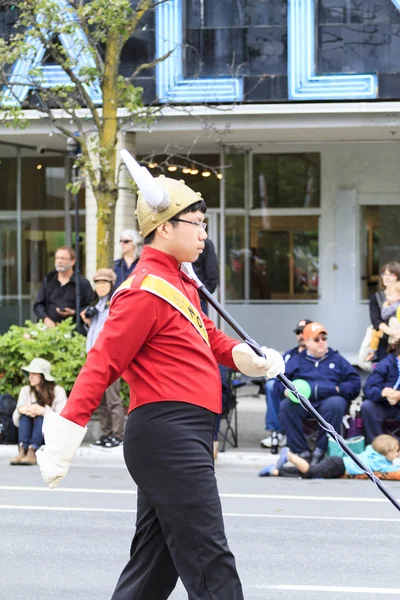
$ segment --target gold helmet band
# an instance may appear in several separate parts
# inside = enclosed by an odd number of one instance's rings
[[[168,178],[162,175],[154,179],[145,167],[141,167],[131,155],[126,150],[122,150],[121,155],[131,175],[139,188],[136,214],[138,219],[140,230],[140,234],[145,238],[160,225],[170,220],[183,210],[202,199],[200,192],[196,192],[187,186],[183,180],[178,181],[174,179]]]

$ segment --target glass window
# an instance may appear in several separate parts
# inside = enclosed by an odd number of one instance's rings
[[[64,209],[65,187],[65,162],[63,157],[22,157],[22,210],[31,210],[50,209],[48,210]]]
[[[198,154],[191,156],[190,160],[185,157],[161,155],[141,158],[137,159],[147,166],[154,177],[163,174],[167,177],[179,180],[184,180],[187,185],[194,190],[201,193],[209,208],[218,208],[220,204],[220,183],[218,175],[221,176],[220,161],[219,154]]]
[[[18,274],[17,255],[17,221],[0,221],[0,296],[1,298],[18,294],[18,287],[17,278]]]
[[[224,174],[225,180],[225,202],[227,208],[242,208],[246,205],[244,201],[245,195],[245,191],[244,187],[245,183],[245,154],[226,153],[225,158]]]
[[[361,297],[366,300],[377,288],[380,272],[383,265],[392,261],[400,261],[400,244],[399,240],[400,220],[400,206],[390,205],[383,205],[381,206],[363,206],[361,210],[361,225],[362,257],[361,272],[362,292]]]
[[[240,300],[245,298],[245,266],[247,249],[245,246],[245,236],[244,227],[245,221],[243,216],[228,216],[227,214],[225,224],[226,261],[225,271],[226,291],[226,300]]]
[[[227,257],[226,280],[226,299],[231,300],[290,300],[294,299],[307,300],[318,298],[318,216],[277,217],[259,216],[249,218],[249,248],[245,244],[245,226],[246,220],[244,216],[228,216],[226,220],[226,252]]]
[[[276,208],[307,208],[320,206],[320,155],[316,153],[309,153],[305,154],[254,154],[253,159],[253,208],[265,207]]]
[[[28,295],[35,296],[43,279],[47,273],[54,269],[54,258],[56,249],[61,246],[65,245],[65,222],[63,217],[40,217],[36,217],[22,222],[22,289],[24,295]]]
[[[0,211],[11,210],[16,210],[16,193],[17,171],[17,164],[15,148],[0,144]]]

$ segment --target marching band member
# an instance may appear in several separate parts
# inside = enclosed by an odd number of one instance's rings
[[[195,261],[203,250],[207,234],[204,219],[207,206],[201,196],[182,182],[161,176],[155,179],[126,152],[122,150],[123,158],[139,188],[137,212],[144,248],[133,275],[122,284],[112,298],[109,317],[76,381],[62,415],[52,414],[44,422],[45,445],[37,456],[44,480],[54,488],[67,473],[70,463],[85,434],[87,423],[106,390],[121,374],[130,386],[130,404],[123,445],[125,462],[138,489],[136,529],[131,548],[131,556],[118,581],[111,600],[166,600],[180,577],[191,600],[243,600],[243,594],[233,555],[227,544],[213,462],[213,432],[216,415],[221,411],[221,388],[218,363],[252,376],[275,377],[285,369],[283,359],[277,351],[263,347],[265,358],[257,356],[248,346],[226,335],[202,312],[196,287],[180,270],[181,263]]]

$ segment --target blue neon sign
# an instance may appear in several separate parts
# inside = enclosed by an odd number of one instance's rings
[[[377,97],[378,80],[376,74],[347,74],[315,75],[315,0],[288,0],[288,90],[289,100],[335,100],[358,99],[373,99]],[[400,0],[392,0],[398,4]]]
[[[34,69],[40,68],[42,77],[40,83],[41,87],[46,88],[63,85],[71,85],[71,79],[59,65],[41,65],[46,50],[42,42],[32,37],[27,31],[27,40],[30,50],[27,56],[18,60],[12,69],[9,80],[11,86],[3,92],[3,106],[16,106],[25,100],[30,90],[34,87],[30,73]],[[88,43],[87,38],[82,29],[77,27],[70,33],[64,33],[59,36],[60,41],[67,51],[74,64],[74,71],[78,76],[80,68],[95,68],[96,64],[88,49]],[[99,81],[87,86],[87,90],[93,102],[99,106],[102,102],[102,98]],[[59,0],[60,9],[66,22],[74,22],[76,18],[67,1]],[[52,32],[47,32],[50,39]],[[40,14],[36,18],[40,20]]]
[[[369,100],[377,98],[378,79],[376,74],[350,74],[342,73],[318,75],[315,71],[315,17],[316,13],[315,0],[288,0],[288,100],[303,101],[328,100]],[[183,55],[182,51],[183,37],[183,0],[167,0],[156,5],[156,57],[160,58],[171,51],[170,56],[156,66],[157,95],[160,102],[189,103],[212,103],[244,101],[243,80],[239,77],[222,77],[191,79],[185,79],[183,75]],[[4,90],[3,103],[9,106],[14,106],[24,101],[28,96],[31,70],[40,67],[43,78],[42,86],[50,88],[56,85],[72,85],[68,76],[59,65],[41,65],[46,51],[42,43],[30,37],[28,31],[26,40],[33,46],[28,56],[20,59],[15,63],[10,76],[10,89]],[[61,35],[60,40],[76,65],[74,69],[77,74],[82,67],[95,67],[95,62],[87,47],[87,39],[82,29],[76,28],[73,33]],[[101,104],[102,99],[100,86],[98,81],[87,88],[94,104]],[[68,0],[59,0],[60,9],[68,20],[74,20],[74,13],[69,9]],[[391,0],[395,7],[400,11],[400,0]]]
[[[241,78],[226,77],[214,78],[184,79],[183,74],[182,40],[183,20],[182,0],[169,0],[159,3],[156,8],[156,57],[160,58],[169,52],[174,51],[167,59],[159,63],[156,68],[157,90],[157,95],[160,102],[191,103],[207,102],[208,103],[243,101],[243,82]]]

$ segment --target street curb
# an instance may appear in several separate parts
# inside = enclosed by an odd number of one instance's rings
[[[215,464],[217,469],[219,465],[234,465],[238,466],[243,465],[253,465],[257,467],[273,463],[276,459],[267,451],[263,452],[241,451],[233,449],[228,451],[219,453]],[[81,446],[76,453],[75,458],[99,462],[108,462],[123,463],[123,448],[119,447],[114,449],[104,450],[87,446]],[[18,449],[17,445],[0,445],[0,460],[4,458],[7,459],[11,458],[18,453]]]

